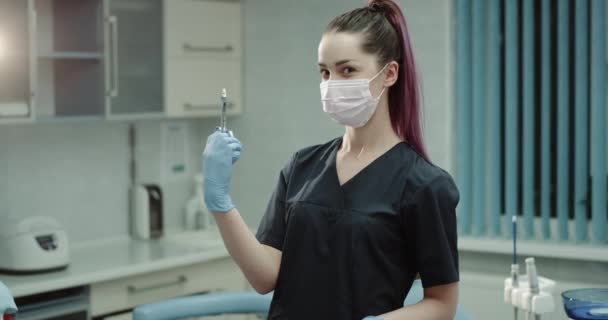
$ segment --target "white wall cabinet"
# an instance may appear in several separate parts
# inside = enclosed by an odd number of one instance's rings
[[[105,0],[104,12],[105,28],[105,56],[107,61],[105,70],[106,102],[106,111],[108,118],[160,116],[164,115],[164,94],[163,89],[164,77],[163,70],[162,11],[163,5],[162,0]]]
[[[229,96],[229,114],[241,113],[241,10],[239,1],[163,0],[0,0],[0,94],[0,122],[36,122],[70,119],[130,119],[202,117],[219,115],[221,88],[227,88]]]
[[[35,34],[33,0],[1,0],[0,5],[0,122],[31,121],[34,101],[35,82],[31,72],[35,69],[36,57],[32,54],[35,50],[34,35]]]
[[[164,16],[165,26],[165,71],[166,77],[165,88],[167,113],[169,117],[213,116],[219,114],[221,89],[226,87],[228,94],[227,114],[236,114],[242,112],[241,89],[242,51],[241,6],[239,1],[183,0],[165,0]]]
[[[63,118],[86,117],[104,118],[104,64],[106,63],[104,55],[102,0],[77,1],[73,0],[34,0],[34,12],[32,24],[36,26],[34,37],[35,41],[34,54],[36,58],[36,68],[31,72],[31,76],[36,82],[34,94],[35,102],[33,106],[34,120],[39,121],[54,120]]]

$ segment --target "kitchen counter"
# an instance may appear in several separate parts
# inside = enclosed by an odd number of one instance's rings
[[[73,245],[70,251],[71,262],[66,270],[33,275],[10,275],[0,274],[0,280],[8,286],[14,296],[18,297],[76,286],[89,284],[147,273],[229,257],[228,253],[224,246],[218,231],[207,231],[189,232],[166,236],[157,240],[134,240],[128,237],[118,238]]]

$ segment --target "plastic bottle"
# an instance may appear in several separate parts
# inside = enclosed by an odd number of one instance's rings
[[[210,224],[210,213],[207,211],[203,196],[203,178],[201,174],[194,175],[194,192],[192,197],[188,201],[186,205],[185,222],[186,229],[190,230],[205,229],[209,228]]]

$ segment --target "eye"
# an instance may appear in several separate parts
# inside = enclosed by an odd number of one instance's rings
[[[320,69],[320,73],[323,80],[325,80],[329,79],[330,75],[329,71],[326,69]]]
[[[353,69],[355,68],[349,67],[345,67],[342,69],[342,73],[346,76],[350,75],[357,70]]]

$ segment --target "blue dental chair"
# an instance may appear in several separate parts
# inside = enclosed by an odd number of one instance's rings
[[[6,319],[13,318],[9,316],[17,312],[17,307],[11,294],[8,288],[0,281],[0,314],[4,314]]]
[[[269,308],[272,298],[272,294],[261,295],[255,292],[236,292],[232,293],[220,293],[208,294],[176,298],[156,303],[142,305],[134,309],[133,314],[133,320],[168,320],[193,317],[215,316],[225,314],[254,314],[265,315]],[[404,302],[404,305],[410,305],[419,302],[423,297],[423,289],[420,280],[416,280],[413,285]],[[459,304],[454,320],[472,320],[472,318],[462,310]]]

